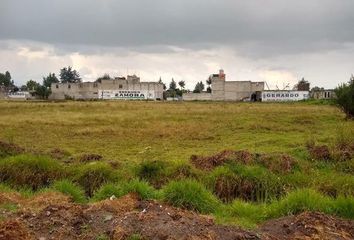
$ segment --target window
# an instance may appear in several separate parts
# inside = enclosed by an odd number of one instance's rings
[[[93,87],[97,88],[95,87],[98,87],[98,85],[99,84],[95,83],[94,82]]]
[[[68,86],[68,89],[72,88],[71,87],[70,83]]]
[[[59,85],[57,83],[56,86],[57,90],[59,87]]]
[[[119,84],[119,89],[122,89],[123,87],[123,85],[121,84]]]

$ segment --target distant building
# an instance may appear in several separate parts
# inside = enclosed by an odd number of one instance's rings
[[[322,89],[312,89],[310,95],[312,99],[317,99],[321,100],[326,99],[335,99],[336,97],[335,91],[332,89],[326,89],[328,90]]]
[[[204,92],[202,93],[183,93],[183,100],[189,101],[198,100],[226,101],[237,101],[250,100],[255,97],[257,93],[264,90],[264,82],[240,81],[226,81],[226,76],[223,70],[219,70],[219,74],[214,74],[210,76],[211,84],[211,93]]]
[[[52,93],[49,98],[58,100],[63,99],[96,99],[139,100],[137,99],[146,100],[156,100],[163,99],[163,84],[155,82],[140,82],[140,78],[134,75],[130,76],[128,74],[127,78],[123,77],[112,79],[103,79],[99,81],[94,82],[74,83],[53,83],[51,86]]]

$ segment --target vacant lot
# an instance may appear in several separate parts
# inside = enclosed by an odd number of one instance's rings
[[[324,143],[329,142],[336,137],[336,132],[341,129],[354,128],[354,122],[344,122],[344,116],[335,106],[321,105],[311,105],[303,103],[289,104],[212,103],[197,103],[123,102],[61,102],[57,103],[37,102],[0,102],[0,139],[18,144],[26,148],[46,151],[57,147],[72,154],[93,153],[99,154],[110,160],[129,161],[141,160],[147,158],[154,158],[162,160],[186,160],[193,154],[210,154],[226,149],[247,149],[254,152],[269,152],[280,151],[298,155],[303,150],[305,142],[312,139]]]
[[[0,237],[23,231],[24,235],[48,234],[58,238],[69,239],[113,239],[114,234],[127,236],[119,239],[147,239],[158,233],[178,239],[187,227],[199,239],[209,239],[205,236],[224,236],[225,231],[230,233],[230,239],[237,235],[252,240],[259,233],[265,236],[281,236],[287,233],[287,239],[305,235],[320,239],[330,234],[334,240],[338,234],[344,239],[353,239],[354,199],[354,122],[345,120],[344,114],[335,106],[310,102],[296,103],[235,103],[187,102],[175,103],[153,102],[9,102],[1,101],[0,107]],[[246,232],[236,227],[222,227],[188,211],[212,215],[217,224],[236,225],[251,229],[256,232]],[[124,196],[133,193],[136,204],[129,205],[129,209],[121,209],[120,202],[125,203]],[[55,224],[58,221],[74,230],[66,232]],[[197,231],[191,226],[204,225]],[[141,220],[138,225],[131,227],[136,220]],[[159,204],[167,204],[163,211]],[[313,224],[308,230],[301,228]],[[168,228],[163,227],[166,222],[170,224]],[[141,237],[127,238],[136,234]]]

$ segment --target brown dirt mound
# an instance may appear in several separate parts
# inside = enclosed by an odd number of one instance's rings
[[[258,157],[257,162],[261,164],[272,172],[277,173],[291,173],[294,169],[297,164],[297,160],[292,157],[286,154],[263,154]]]
[[[102,159],[103,157],[101,155],[97,154],[84,154],[80,156],[79,159],[80,162],[85,162],[83,163],[87,162],[98,161]]]
[[[7,203],[15,204],[19,204],[22,200],[22,198],[20,194],[13,192],[1,192],[0,195],[0,205],[3,204],[9,204]]]
[[[221,239],[225,240],[248,239],[261,239],[255,234],[236,227],[231,227],[216,225],[211,217],[199,215],[191,212],[160,204],[154,201],[141,201],[138,211],[135,211],[127,213],[118,220],[120,223],[115,229],[112,234],[113,239],[126,239],[134,233],[138,233],[144,239],[193,239],[197,240]]]
[[[50,151],[49,150],[49,154],[52,158],[56,159],[61,160],[70,156],[70,153],[66,151],[59,148],[55,148]]]
[[[0,222],[0,240],[30,240],[34,239],[33,235],[31,234],[29,230],[24,224],[17,220],[8,220],[10,221]]]
[[[137,194],[128,194],[118,199],[110,200],[109,199],[105,200],[95,203],[91,204],[89,208],[85,211],[90,212],[95,212],[103,210],[111,213],[116,214],[132,211],[138,206],[139,198]]]
[[[260,229],[263,234],[264,239],[274,240],[301,239],[336,240],[345,240],[354,239],[354,220],[345,220],[332,217],[321,213],[311,212],[305,212],[296,216],[285,217],[278,219],[269,221],[263,225]]]
[[[48,206],[56,204],[67,205],[68,205],[71,201],[70,197],[61,193],[57,192],[42,192],[44,193],[37,194],[31,198],[25,201],[23,201],[23,205],[25,208],[38,209],[42,209]]]
[[[243,150],[241,151],[225,150],[221,152],[211,156],[200,156],[192,155],[191,158],[191,162],[198,168],[204,170],[211,170],[218,166],[220,166],[224,164],[224,163],[228,161],[232,161],[245,164],[249,164],[253,162],[253,154],[252,154],[247,151]]]
[[[13,155],[23,153],[25,152],[24,148],[21,147],[15,144],[2,141],[0,141],[0,154],[1,156],[1,152],[6,155]]]
[[[107,200],[92,204],[76,204],[69,202],[51,202],[40,209],[25,208],[6,216],[6,221],[0,222],[0,240],[24,239],[63,239],[67,240],[86,239],[96,239],[100,236],[105,236],[109,239],[119,239],[126,240],[134,234],[138,234],[144,239],[191,239],[195,240],[240,239],[267,239],[271,240],[284,239],[354,239],[354,221],[340,219],[319,213],[303,213],[296,216],[285,217],[267,222],[256,231],[246,231],[234,226],[223,226],[215,224],[211,217],[196,214],[196,213],[161,204],[156,201],[141,201],[134,193],[114,200]],[[49,201],[53,201],[56,197],[48,197]],[[24,199],[23,201],[33,202],[33,199]]]
[[[312,159],[317,160],[322,160],[327,161],[331,159],[331,156],[329,148],[327,145],[322,145],[320,146],[314,146],[310,148],[309,147],[309,152]]]

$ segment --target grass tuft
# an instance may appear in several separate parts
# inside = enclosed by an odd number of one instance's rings
[[[62,180],[54,183],[52,187],[53,189],[58,191],[66,195],[69,195],[72,199],[75,202],[80,203],[84,203],[88,200],[85,197],[85,193],[83,189],[79,186],[75,184],[68,180]]]
[[[210,192],[200,183],[195,180],[185,179],[187,180],[173,181],[171,182],[163,188],[163,196],[164,200],[173,205],[177,207],[181,207],[187,209],[203,213],[210,213],[214,212],[218,208],[220,204],[216,197]]]

